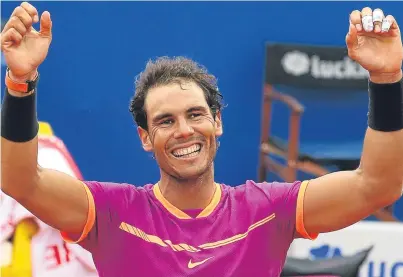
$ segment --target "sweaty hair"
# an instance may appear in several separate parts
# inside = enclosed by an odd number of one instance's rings
[[[153,61],[150,60],[147,64],[145,69],[138,77],[135,83],[135,96],[131,99],[129,109],[132,114],[136,124],[146,130],[148,129],[147,122],[147,115],[144,106],[148,91],[152,88],[173,83],[181,83],[181,81],[191,81],[197,84],[203,91],[208,105],[214,117],[217,111],[222,111],[222,105],[221,101],[223,97],[219,91],[217,85],[217,80],[213,75],[209,74],[205,68],[194,61],[184,57],[176,57],[172,58],[166,57],[161,57]]]

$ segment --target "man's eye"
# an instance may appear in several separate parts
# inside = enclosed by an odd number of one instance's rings
[[[165,120],[160,123],[162,125],[169,125],[173,123],[173,120],[169,119],[167,120]]]
[[[197,118],[201,116],[201,114],[199,113],[192,113],[190,117],[193,118]]]

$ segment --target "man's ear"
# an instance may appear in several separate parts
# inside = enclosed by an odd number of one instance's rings
[[[148,131],[142,128],[143,127],[138,127],[137,129],[139,137],[142,143],[143,149],[148,152],[154,151],[153,150],[153,149],[150,137]]]
[[[222,119],[221,114],[219,111],[217,111],[215,117],[215,133],[216,137],[220,137],[223,133]]]

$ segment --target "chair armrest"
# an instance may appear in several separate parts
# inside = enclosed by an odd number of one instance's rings
[[[304,110],[304,108],[300,102],[295,98],[289,95],[280,93],[275,91],[272,89],[270,90],[265,90],[265,92],[264,96],[265,100],[276,100],[284,103],[285,104],[295,113],[301,114]]]

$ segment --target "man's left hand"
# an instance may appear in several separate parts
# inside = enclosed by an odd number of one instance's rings
[[[383,11],[379,9],[372,10],[366,6],[361,12],[357,10],[353,11],[350,15],[350,20],[349,31],[346,37],[346,42],[349,56],[369,72],[370,77],[372,81],[389,82],[394,82],[400,80],[402,76],[402,71],[403,49],[400,30],[395,18],[391,15],[384,15]]]

